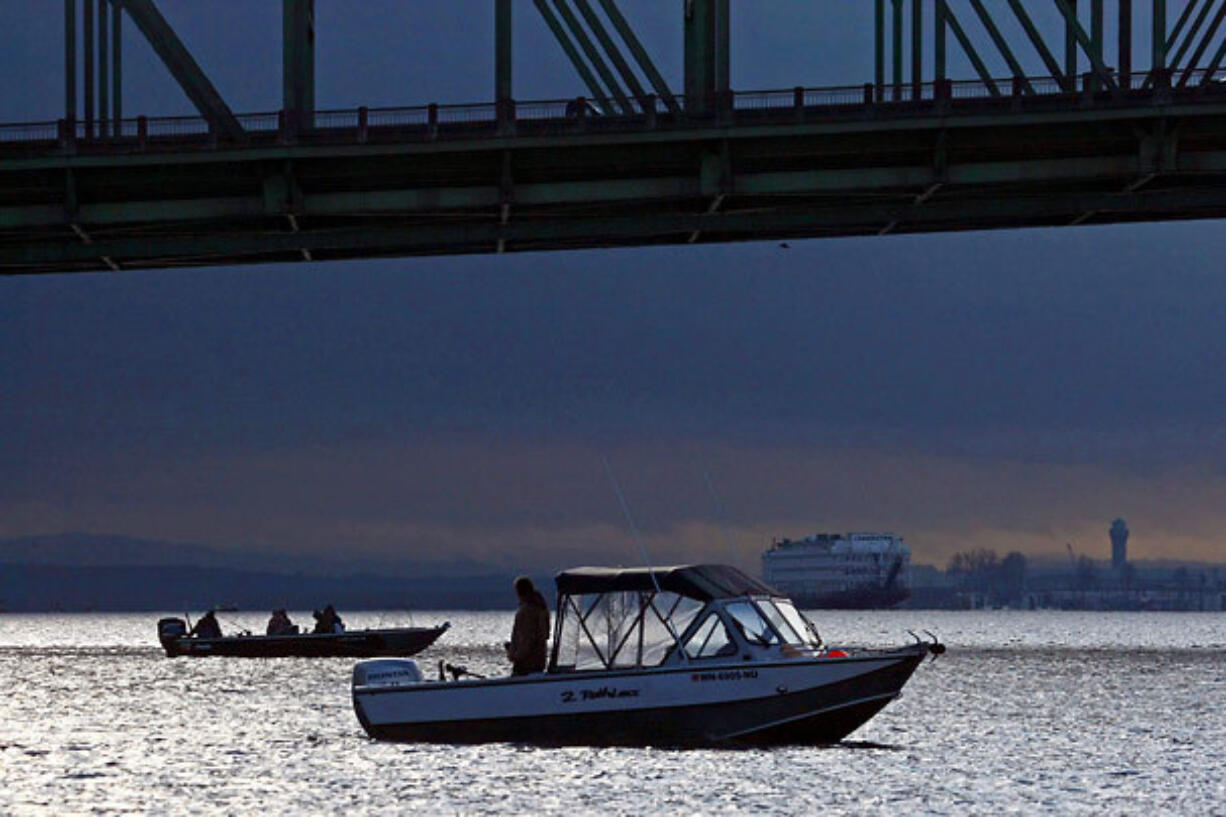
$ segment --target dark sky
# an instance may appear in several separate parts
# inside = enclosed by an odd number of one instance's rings
[[[1224,559],[1224,341],[1226,236],[1218,223],[1132,226],[767,244],[0,279],[0,536],[75,530],[311,552],[321,549],[445,559],[461,555],[513,569],[554,569],[577,561],[632,562],[638,558],[601,460],[610,461],[655,559],[733,559],[750,566],[771,536],[844,529],[891,529],[908,537],[920,562],[943,563],[954,550],[975,546],[1106,555],[1110,519],[1127,517],[1136,556]],[[492,95],[490,3],[317,2],[319,107],[481,101]],[[870,4],[785,2],[735,3],[734,85],[744,89],[862,82],[871,75]],[[163,2],[161,6],[235,111],[279,108],[279,2]],[[14,7],[0,39],[0,121],[55,119],[62,104],[61,3]],[[569,97],[582,90],[529,3],[517,4],[517,98]],[[191,108],[129,25],[125,42],[126,113],[189,114]],[[670,82],[680,81],[681,2],[622,4]],[[708,474],[727,514],[721,523],[706,484]]]

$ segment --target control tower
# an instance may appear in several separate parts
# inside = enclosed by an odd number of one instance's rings
[[[1118,518],[1113,521],[1109,531],[1112,548],[1112,569],[1121,570],[1127,563],[1127,542],[1129,535],[1129,530],[1124,519]]]

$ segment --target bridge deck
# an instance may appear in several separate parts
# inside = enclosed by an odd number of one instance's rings
[[[93,139],[62,122],[0,127],[0,272],[12,274],[439,254],[503,252],[1206,218],[1226,216],[1226,84],[1214,81],[1183,88],[1137,86],[1119,94],[1065,91],[1033,79],[1037,94],[994,95],[981,83],[931,84],[919,99],[882,100],[872,86],[743,94],[724,100],[717,114],[699,120],[658,105],[632,116],[601,116],[575,101],[519,104],[513,112],[484,105],[319,113],[313,129],[298,132],[275,113],[241,117],[247,136],[239,141],[217,140],[198,119],[125,120],[119,136]]]

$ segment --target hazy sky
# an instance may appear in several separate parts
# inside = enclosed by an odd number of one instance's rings
[[[0,287],[0,536],[72,530],[311,552],[327,548],[424,560],[471,556],[498,568],[548,570],[579,562],[633,563],[638,555],[601,461],[608,457],[654,559],[733,559],[751,567],[771,537],[827,530],[894,530],[911,541],[917,562],[939,563],[966,547],[1108,554],[1107,527],[1116,515],[1128,519],[1135,556],[1226,559],[1226,330],[1226,238],[1218,222],[1091,228],[761,244],[2,279]],[[487,100],[491,95],[492,3],[317,0],[317,100],[320,108]],[[734,86],[745,89],[863,82],[871,76],[871,4],[734,1]],[[159,4],[235,111],[275,110],[280,104],[280,2],[163,2]],[[62,108],[62,3],[48,1],[9,7],[0,41],[0,121],[55,119]],[[516,4],[516,96],[521,99],[573,96],[583,90],[529,2]],[[190,113],[189,105],[129,23],[125,40],[125,113]],[[622,5],[673,86],[680,85],[681,2],[626,2]],[[708,475],[723,505],[722,519],[707,486]]]

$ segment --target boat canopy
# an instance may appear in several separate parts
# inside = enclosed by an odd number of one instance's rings
[[[782,596],[779,591],[729,565],[713,564],[699,564],[652,568],[628,568],[582,567],[560,572],[555,578],[557,592],[562,595],[577,595],[622,592],[644,592],[655,591],[657,582],[660,590],[704,602],[713,600],[751,595]]]

